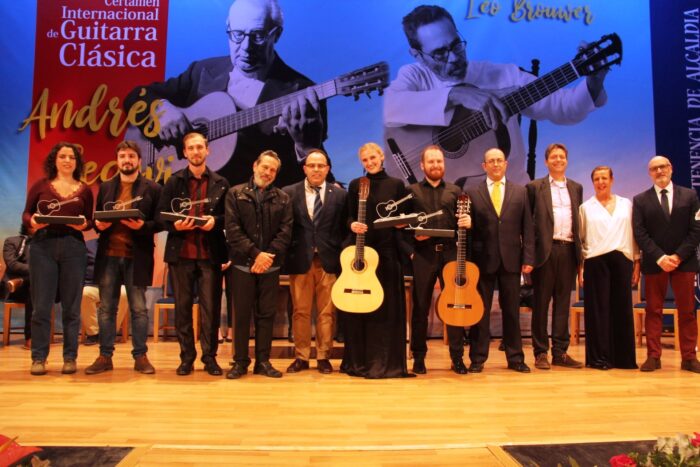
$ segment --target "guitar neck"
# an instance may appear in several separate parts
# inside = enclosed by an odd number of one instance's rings
[[[360,262],[364,260],[364,255],[365,233],[356,235],[355,261]],[[358,209],[358,222],[362,223],[366,223],[366,200],[360,199]]]
[[[466,247],[467,233],[466,228],[459,228],[457,233],[458,237],[457,242],[457,264],[456,273],[458,277],[464,277],[466,273]]]
[[[502,100],[508,112],[508,118],[519,113],[528,107],[541,100],[574,81],[580,76],[577,72],[573,62],[569,62],[511,93],[505,96]],[[476,112],[460,123],[461,130],[466,140],[473,140],[491,130],[491,128],[486,122],[481,112]]]
[[[509,117],[519,113],[523,110],[576,80],[579,76],[574,66],[571,62],[563,65],[506,96],[503,101],[509,112]]]
[[[305,88],[300,90],[260,104],[250,108],[241,110],[233,114],[212,120],[209,124],[209,129],[208,138],[212,140],[230,135],[240,130],[257,124],[264,121],[278,116],[282,114],[285,107],[289,104],[297,100],[297,97],[305,95],[309,88]],[[330,80],[323,83],[309,87],[314,90],[321,101],[337,95],[337,90],[335,80]]]

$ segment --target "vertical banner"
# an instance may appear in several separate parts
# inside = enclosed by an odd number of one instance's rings
[[[665,155],[670,159],[674,167],[674,180],[682,185],[700,189],[700,9],[696,0],[680,0],[672,2],[660,0],[651,0],[651,30],[654,97],[654,117],[657,154]]]
[[[42,161],[54,143],[65,140],[79,144],[84,148],[85,168],[85,181],[92,185],[116,175],[114,148],[129,124],[137,124],[136,117],[123,111],[123,99],[137,84],[163,79],[165,67],[168,14],[168,0],[37,0],[36,41],[32,106],[30,114],[22,123],[20,131],[30,128],[28,186],[43,176]]]

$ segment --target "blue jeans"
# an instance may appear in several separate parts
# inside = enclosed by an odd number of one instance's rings
[[[63,328],[63,360],[77,359],[78,341],[80,326],[80,309],[87,258],[87,250],[81,235],[52,236],[50,232],[40,231],[30,245],[30,257],[29,262],[32,300],[34,307],[32,318],[32,361],[42,361],[47,359],[49,352],[51,321],[51,309],[57,297],[57,291],[60,298]]]
[[[114,344],[116,333],[116,318],[122,283],[125,287],[131,315],[132,341],[132,354],[134,358],[146,354],[148,349],[146,343],[148,331],[148,312],[145,295],[146,287],[133,285],[133,278],[134,262],[133,258],[113,257],[108,255],[101,278],[97,278],[100,294],[100,304],[97,312],[99,329],[100,349],[100,354],[111,358],[114,352]]]

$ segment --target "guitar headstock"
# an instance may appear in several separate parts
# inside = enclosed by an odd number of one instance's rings
[[[379,63],[353,71],[349,73],[342,75],[334,80],[338,94],[346,96],[353,96],[357,101],[362,93],[369,95],[373,91],[378,91],[378,95],[382,95],[383,89],[388,86],[389,78],[389,68],[387,62],[379,62]]]
[[[470,197],[466,194],[462,194],[458,196],[457,203],[457,216],[470,215],[471,207],[471,202]]]
[[[359,180],[359,200],[362,201],[366,201],[368,197],[369,193],[370,185],[370,181],[368,177],[361,177]]]
[[[620,37],[615,33],[604,35],[599,41],[589,44],[578,53],[572,62],[577,71],[580,76],[585,76],[593,74],[602,69],[616,64],[620,64],[622,60],[622,43]]]

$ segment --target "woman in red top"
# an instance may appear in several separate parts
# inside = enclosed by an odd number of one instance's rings
[[[31,375],[42,375],[46,373],[46,362],[49,352],[51,320],[51,309],[57,297],[60,298],[63,327],[63,374],[75,374],[80,324],[80,309],[83,281],[87,260],[87,253],[82,232],[92,226],[93,195],[88,186],[80,180],[83,164],[81,150],[77,145],[61,141],[53,147],[44,162],[44,170],[46,177],[33,184],[28,193],[22,222],[36,231],[30,249],[31,253],[29,263],[32,301],[34,305],[32,320],[32,358]],[[80,216],[84,219],[80,225],[70,224],[39,223],[36,215],[67,216]]]

